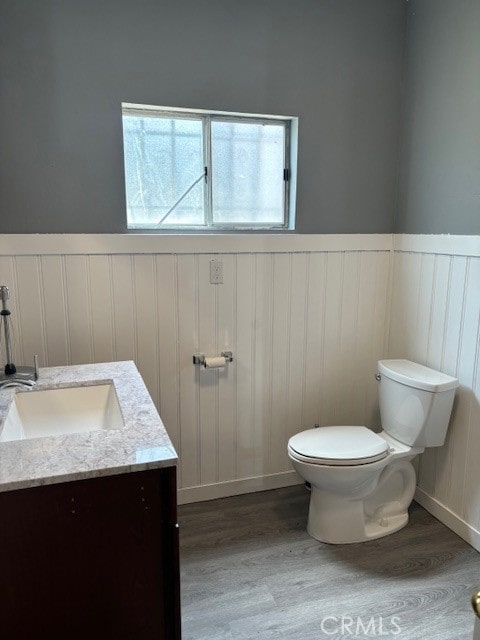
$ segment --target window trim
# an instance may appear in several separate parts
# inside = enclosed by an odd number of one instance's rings
[[[194,232],[241,231],[294,231],[295,213],[295,198],[296,184],[292,185],[292,166],[296,164],[296,141],[291,141],[296,129],[298,119],[291,116],[248,114],[237,112],[216,111],[143,105],[128,103],[122,103],[122,117],[126,115],[157,118],[190,119],[201,120],[204,140],[203,149],[203,159],[206,170],[206,187],[204,191],[204,217],[206,224],[200,225],[156,224],[140,223],[142,224],[129,223],[127,216],[127,226],[129,230]],[[214,224],[213,219],[212,181],[211,160],[211,121],[232,122],[237,122],[267,125],[283,124],[284,130],[284,168],[285,176],[283,180],[283,220],[282,224],[252,223],[230,223]]]

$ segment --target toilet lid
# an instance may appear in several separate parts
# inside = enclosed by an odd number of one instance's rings
[[[388,445],[386,441],[369,429],[363,426],[331,426],[311,429],[298,433],[289,440],[289,448],[292,454],[299,459],[315,464],[347,465],[364,464],[382,459],[388,454]]]

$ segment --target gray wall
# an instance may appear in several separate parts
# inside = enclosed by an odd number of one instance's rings
[[[297,228],[298,232],[392,232],[395,202],[401,78],[406,8],[403,0],[77,0],[1,0],[0,9],[0,232],[125,232],[125,213],[120,102],[128,102],[300,116]]]
[[[404,233],[433,233],[480,234],[480,0],[409,0],[408,9],[405,81],[405,104],[399,186],[399,206],[394,230]]]

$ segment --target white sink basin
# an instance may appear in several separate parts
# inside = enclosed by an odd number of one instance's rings
[[[48,390],[34,390],[27,392],[17,392],[8,411],[3,429],[0,435],[0,441],[9,441],[85,432],[103,429],[117,429],[125,427],[117,396],[113,384],[96,385]]]

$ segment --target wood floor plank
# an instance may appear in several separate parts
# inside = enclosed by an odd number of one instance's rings
[[[440,640],[472,640],[473,616],[469,602],[471,593],[480,586],[480,558],[478,553],[418,505],[413,502],[407,527],[388,537],[360,544],[346,545],[326,545],[313,540],[305,531],[309,495],[301,486],[182,506],[179,510],[181,542],[183,640],[320,640],[324,638],[363,638],[384,635],[395,636],[394,618],[402,631],[396,635],[403,640],[435,639]],[[349,618],[361,620],[359,633],[341,632],[342,616],[348,628]]]

